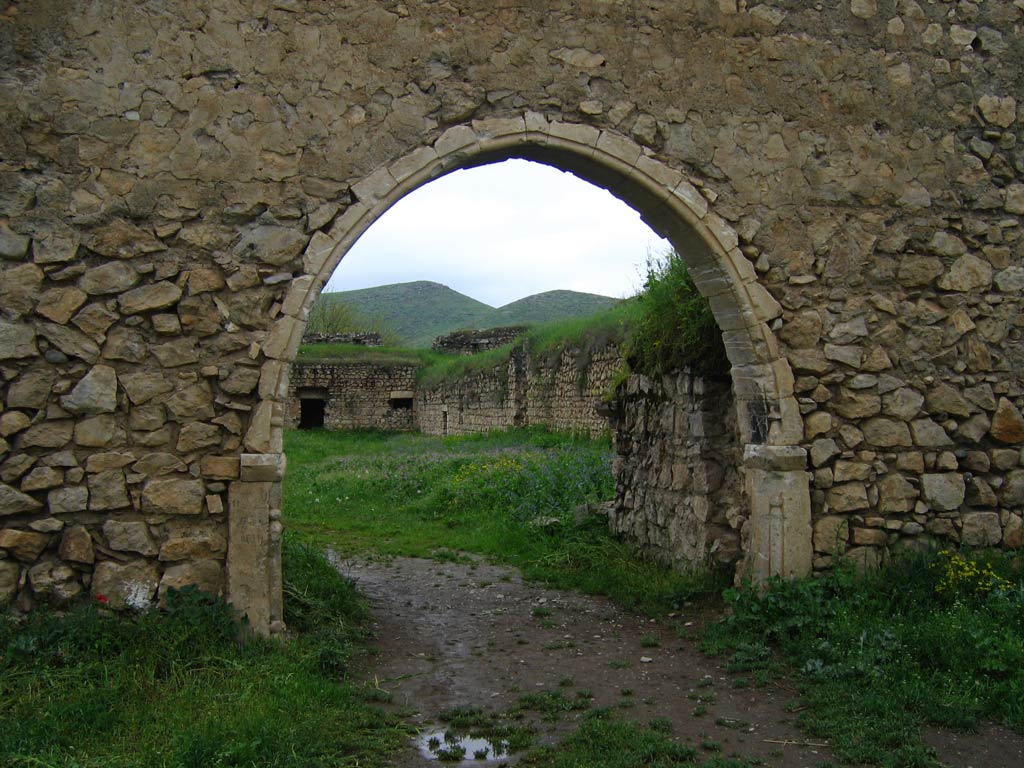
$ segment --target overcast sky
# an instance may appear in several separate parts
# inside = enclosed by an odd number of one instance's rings
[[[434,281],[496,307],[539,292],[562,288],[622,298],[634,294],[641,284],[648,250],[659,252],[668,246],[642,222],[637,213],[606,191],[554,168],[521,160],[511,161],[455,172],[427,184],[400,200],[364,233],[342,261],[324,290],[337,291],[418,280]]]

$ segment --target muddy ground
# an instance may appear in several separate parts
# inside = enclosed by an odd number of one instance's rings
[[[814,768],[839,762],[824,741],[808,737],[794,726],[794,688],[785,681],[774,681],[766,687],[744,687],[752,676],[725,672],[721,664],[698,653],[695,642],[682,636],[711,618],[699,608],[686,609],[660,623],[629,614],[605,599],[549,589],[523,582],[517,571],[476,561],[455,563],[411,558],[342,561],[339,566],[370,599],[376,615],[376,655],[366,674],[368,681],[393,694],[389,706],[413,713],[412,721],[424,735],[443,729],[437,714],[449,707],[467,705],[494,711],[507,710],[527,692],[558,691],[571,700],[591,692],[594,707],[615,707],[623,716],[645,724],[654,719],[670,719],[674,738],[708,755],[757,759],[774,768]],[[993,726],[976,735],[929,731],[925,738],[945,764],[962,768],[1006,768],[1024,765],[1024,738]],[[573,728],[583,712],[569,712],[557,723],[536,722],[539,742],[554,743]],[[399,768],[439,765],[426,747],[414,743],[394,764]],[[472,749],[462,765],[495,765],[500,763],[472,759]]]

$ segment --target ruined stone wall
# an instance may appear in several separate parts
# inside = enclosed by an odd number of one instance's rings
[[[1021,544],[1023,419],[1024,157],[1021,3],[856,0],[828,3],[697,0],[413,3],[301,0],[286,3],[39,0],[0,27],[0,398],[0,597],[26,607],[86,590],[140,606],[156,598],[158,586],[196,579],[226,592],[260,629],[278,626],[281,446],[287,376],[310,304],[351,243],[393,202],[440,172],[519,155],[578,173],[626,198],[683,253],[722,326],[733,367],[737,430],[758,462],[778,459],[792,488],[809,468],[817,566],[849,548],[869,563],[908,543]],[[107,524],[138,524],[142,542],[104,534]],[[791,573],[811,567],[801,554]]]
[[[527,331],[526,326],[509,326],[478,330],[471,330],[459,331],[436,338],[432,344],[432,350],[453,354],[469,355],[511,344]]]
[[[348,363],[297,363],[293,365],[288,398],[286,402],[286,426],[293,429],[299,426],[302,398],[321,399],[325,402],[324,427],[332,430],[355,429],[374,429],[409,431],[415,429],[415,417],[411,402],[415,388],[417,365],[390,365],[352,362]]]
[[[621,353],[615,345],[609,345],[594,351],[582,360],[580,350],[572,348],[561,349],[548,357],[533,358],[524,343],[513,350],[508,360],[500,365],[471,372],[456,379],[417,391],[416,420],[424,434],[469,434],[524,426],[543,425],[557,431],[578,431],[597,436],[610,431],[607,402],[615,375],[622,366]]]
[[[621,388],[615,421],[617,458],[614,467],[616,478],[616,498],[609,515],[610,528],[648,555],[667,565],[684,568],[716,563],[737,565],[748,533],[743,529],[749,514],[743,494],[742,451],[738,441],[730,383],[691,376],[688,371],[655,379],[633,373]]]

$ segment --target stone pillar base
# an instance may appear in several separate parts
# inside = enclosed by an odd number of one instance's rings
[[[797,446],[747,445],[744,452],[747,497],[750,505],[749,531],[746,556],[740,570],[739,577],[761,584],[774,575],[786,578],[805,576],[811,573],[813,556],[811,512],[806,450]]]

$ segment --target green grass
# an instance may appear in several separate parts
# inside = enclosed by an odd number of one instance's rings
[[[615,488],[610,469],[612,453],[609,442],[556,434],[534,429],[465,437],[443,437],[365,432],[336,433],[320,431],[286,432],[285,447],[290,462],[285,481],[284,518],[287,525],[310,541],[327,544],[347,555],[361,553],[430,557],[458,551],[473,553],[520,569],[527,578],[538,579],[556,587],[608,595],[624,606],[658,615],[674,609],[697,594],[725,586],[720,575],[701,572],[682,574],[638,559],[628,547],[611,536],[604,521],[588,515],[575,520],[575,507],[611,498]]]
[[[985,721],[996,721],[1024,734],[1024,589],[1021,559],[1005,554],[979,554],[964,558],[946,553],[904,556],[874,575],[860,576],[842,568],[819,578],[773,583],[765,594],[750,588],[726,592],[732,614],[704,631],[702,647],[708,653],[724,656],[733,671],[787,669],[801,680],[800,724],[814,736],[828,738],[841,759],[898,768],[939,765],[919,735],[924,724],[971,731]]]
[[[285,548],[287,621],[298,634],[290,644],[254,639],[240,644],[237,625],[225,604],[189,589],[172,596],[166,614],[154,611],[132,616],[115,616],[92,605],[80,605],[62,618],[40,608],[22,624],[0,616],[0,765],[22,768],[39,766],[94,767],[289,766],[386,765],[388,755],[406,744],[408,727],[366,703],[363,688],[341,681],[356,650],[369,612],[352,587],[319,555],[290,541]]]

